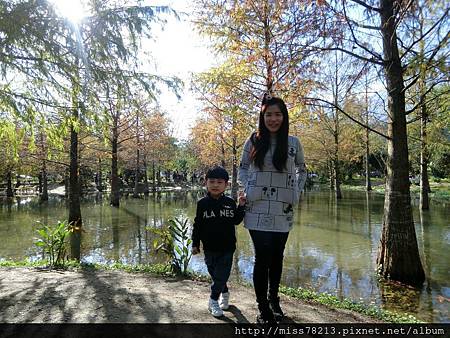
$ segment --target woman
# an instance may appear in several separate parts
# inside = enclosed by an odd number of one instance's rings
[[[246,212],[244,220],[244,225],[249,231],[255,250],[255,258],[253,274],[253,281],[259,312],[257,319],[258,323],[273,323],[282,319],[284,314],[280,307],[278,293],[282,270],[284,248],[291,228],[293,224],[293,206],[297,204],[306,179],[306,173],[303,150],[298,138],[288,135],[289,129],[289,120],[287,107],[282,99],[266,94],[263,99],[259,119],[258,131],[250,136],[244,146],[239,173],[239,179],[247,196]]]

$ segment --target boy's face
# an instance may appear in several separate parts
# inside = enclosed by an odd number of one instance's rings
[[[219,197],[225,190],[228,182],[224,179],[216,178],[208,178],[206,181],[207,192],[208,191],[212,197]]]

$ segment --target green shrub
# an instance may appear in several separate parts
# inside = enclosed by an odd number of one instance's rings
[[[188,223],[188,219],[182,219],[174,218],[169,220],[167,226],[160,228],[146,228],[150,231],[159,236],[160,237],[153,241],[153,245],[156,251],[157,252],[162,251],[168,256],[168,262],[171,266],[174,273],[186,275],[187,273],[187,268],[192,255],[189,247],[192,241],[188,235],[189,226]]]
[[[37,229],[37,233],[39,237],[35,242],[35,245],[43,249],[44,254],[48,259],[50,267],[64,266],[66,256],[67,248],[67,242],[68,236],[71,232],[71,228],[67,221],[60,221],[53,227],[44,224],[41,228]]]

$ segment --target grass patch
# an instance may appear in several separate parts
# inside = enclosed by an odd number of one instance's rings
[[[72,261],[73,266],[69,266],[72,268],[88,270],[115,270],[124,271],[130,273],[147,273],[160,276],[176,276],[171,270],[170,266],[165,264],[144,264],[130,265],[119,263],[108,264],[90,263],[80,263]]]
[[[172,271],[170,264],[141,264],[131,265],[120,263],[107,264],[95,263],[84,263],[73,260],[65,261],[65,266],[60,266],[56,268],[51,268],[51,269],[60,271],[81,270],[87,270],[96,271],[107,270],[111,271],[115,270],[120,271],[124,271],[128,273],[146,273],[159,276],[184,278],[198,281],[211,282],[209,275],[203,275],[192,271],[188,271],[184,274],[177,274]],[[41,268],[50,268],[49,262],[46,260],[30,261],[29,260],[17,261],[4,260],[0,262],[0,267],[18,267]]]
[[[42,267],[48,265],[48,262],[45,260],[32,261],[26,260],[18,261],[0,260],[0,267]]]
[[[346,184],[342,184],[341,187],[343,190],[352,191],[362,191],[366,192],[366,188],[365,185],[356,185]],[[375,186],[372,186],[372,192],[380,193],[384,194],[385,190],[385,186],[383,185],[379,185]]]
[[[446,183],[438,183],[430,182],[431,193],[429,193],[429,197],[431,201],[438,202],[450,202],[450,184]],[[367,191],[364,183],[360,185],[356,185],[352,182],[353,183],[341,184],[342,189],[349,191]],[[420,186],[413,184],[410,187],[411,197],[415,198],[419,198],[420,194]],[[372,192],[381,194],[385,194],[385,187],[384,183],[382,184],[372,185]]]
[[[81,263],[74,260],[70,260],[65,262],[64,266],[60,266],[57,268],[51,268],[54,270],[63,270],[61,271],[82,269],[85,270],[118,270],[130,273],[148,273],[161,276],[176,276],[171,270],[169,265],[159,264],[148,265],[146,264],[130,265],[119,263],[108,264],[90,263]],[[31,261],[27,260],[19,261],[13,261],[5,260],[0,262],[0,267],[31,267],[50,268],[49,262],[47,260]]]
[[[313,290],[301,288],[293,288],[284,286],[280,286],[280,293],[302,300],[314,303],[318,303],[332,308],[349,310],[363,314],[373,318],[392,323],[422,323],[412,315],[394,313],[380,308],[379,307],[367,305],[362,302],[357,302],[350,299],[345,299],[341,300],[336,296],[326,293],[319,293]]]

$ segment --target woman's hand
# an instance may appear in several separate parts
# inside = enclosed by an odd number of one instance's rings
[[[242,192],[239,192],[238,202],[240,206],[244,206],[246,204],[246,200],[247,201],[245,192],[241,191]]]

